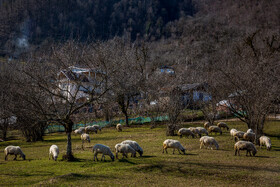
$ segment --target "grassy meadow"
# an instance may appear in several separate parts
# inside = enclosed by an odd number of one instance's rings
[[[70,162],[62,161],[62,156],[66,151],[66,133],[56,133],[45,136],[45,141],[41,142],[29,143],[19,139],[4,142],[0,142],[0,180],[0,186],[20,185],[45,186],[129,186],[238,186],[280,186],[280,121],[271,121],[266,125],[265,132],[271,137],[272,145],[272,151],[261,150],[257,146],[258,152],[256,157],[245,157],[246,152],[242,151],[240,156],[234,156],[233,146],[235,141],[231,139],[228,131],[224,131],[223,135],[213,135],[220,145],[220,150],[215,150],[199,149],[199,138],[194,138],[166,137],[165,132],[165,126],[161,125],[153,129],[148,126],[133,126],[129,128],[124,128],[123,132],[118,132],[113,128],[104,128],[101,133],[95,134],[91,134],[91,144],[85,143],[85,150],[81,150],[81,143],[80,136],[72,135],[72,146],[74,155],[78,160],[74,162]],[[92,146],[97,143],[108,145],[113,151],[115,144],[127,139],[136,140],[144,150],[143,157],[130,158],[117,160],[113,161],[106,155],[106,162],[100,161],[94,163],[93,159]],[[172,150],[168,148],[168,154],[162,154],[162,142],[169,138],[179,140],[187,150],[185,155],[180,155],[177,150],[173,156]],[[3,149],[9,145],[19,145],[22,149],[26,156],[25,162],[19,156],[17,161],[13,161],[14,156],[8,156],[9,161],[4,161],[4,156]],[[60,154],[57,162],[48,159],[48,153],[49,147],[53,144],[59,145]],[[246,125],[240,122],[232,121],[228,123],[231,128],[235,128],[239,130],[247,130]],[[202,123],[187,123],[182,125],[186,127],[195,126],[202,126]],[[102,156],[98,154],[98,159]]]

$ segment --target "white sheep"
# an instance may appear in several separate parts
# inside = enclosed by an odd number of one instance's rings
[[[194,127],[189,127],[188,129],[194,134],[200,137],[201,137],[201,134],[199,130]]]
[[[4,150],[5,156],[5,160],[7,160],[8,155],[15,155],[14,161],[15,159],[16,161],[17,155],[20,155],[23,159],[24,161],[26,158],[25,154],[24,154],[19,146],[15,146],[9,145],[11,146],[7,146]]]
[[[49,150],[49,161],[52,156],[52,159],[56,161],[58,157],[59,151],[59,149],[57,145],[52,145]]]
[[[246,141],[238,141],[234,146],[235,156],[237,155],[237,151],[239,156],[240,156],[240,150],[247,150],[246,155],[247,157],[248,153],[250,153],[250,156],[252,156],[251,153],[252,151],[253,156],[255,156],[257,152],[257,150],[254,144],[250,142]]]
[[[140,154],[141,157],[143,154],[143,150],[140,146],[136,141],[128,140],[126,140],[120,143],[125,144],[129,144],[134,150]]]
[[[247,141],[249,141],[253,143],[255,142],[256,138],[256,134],[254,133],[247,132],[243,135],[243,139]]]
[[[135,157],[136,156],[136,152],[135,149],[133,149],[129,144],[125,144],[119,143],[121,144],[117,144],[115,145],[116,155],[117,160],[118,158],[118,153],[122,153],[123,154],[123,158],[126,157],[127,159],[127,154],[130,153],[131,153],[131,157]]]
[[[85,132],[88,133],[93,132],[97,133],[98,129],[92,126],[88,126],[85,128]]]
[[[200,149],[202,149],[202,145],[204,145],[207,149],[209,148],[213,149],[212,145],[213,146],[215,146],[218,151],[219,147],[219,146],[216,140],[212,137],[206,136],[204,136],[200,138]]]
[[[265,145],[268,151],[269,150],[270,152],[271,148],[271,141],[269,137],[265,136],[261,136],[259,139],[260,143],[260,149],[262,145]]]
[[[84,149],[83,146],[84,142],[86,142],[90,143],[90,138],[89,134],[84,133],[81,135],[82,145],[82,149]]]
[[[94,160],[95,162],[95,157],[98,162],[97,154],[98,156],[98,153],[102,153],[101,162],[103,157],[105,162],[105,155],[109,155],[113,162],[114,160],[114,156],[109,147],[105,145],[101,144],[97,144],[93,146]]]
[[[122,131],[123,127],[120,123],[116,125],[117,132],[118,131]]]
[[[167,148],[173,148],[173,155],[176,148],[181,155],[180,149],[185,155],[185,150],[186,150],[181,144],[179,141],[171,139],[168,139],[164,141],[163,144],[163,152],[161,153],[164,153],[164,149],[165,150],[167,154]]]
[[[234,137],[234,133],[238,131],[235,129],[231,129],[230,132],[231,137],[232,135],[232,140]]]
[[[82,134],[83,132],[83,131],[79,129],[75,129],[77,130],[74,130],[74,132],[77,136],[77,134]]]
[[[217,132],[220,133],[220,136],[222,134],[222,130],[217,126],[210,126],[208,129],[209,134],[213,132],[215,132],[215,135]]]
[[[227,128],[225,129],[229,130],[229,128],[227,124],[223,122],[219,122],[217,125],[218,127],[222,129],[223,128]]]
[[[189,129],[185,128],[182,128],[178,130],[178,134],[180,137],[181,139],[183,135],[184,137],[184,135],[188,137],[188,136],[192,136],[194,139],[195,136],[193,132]]]
[[[208,132],[205,128],[201,127],[196,127],[196,129],[198,129],[200,133],[200,134],[204,134],[208,135]]]
[[[248,133],[254,133],[252,129],[248,129],[247,132]]]

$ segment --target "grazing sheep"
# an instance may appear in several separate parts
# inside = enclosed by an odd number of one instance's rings
[[[217,132],[220,133],[220,136],[222,134],[222,130],[217,126],[210,126],[208,129],[209,134],[213,132],[215,132],[215,135]]]
[[[229,130],[229,128],[227,124],[223,122],[219,122],[217,125],[218,127],[222,129],[223,128],[227,128],[225,129]]]
[[[202,145],[206,146],[205,147],[213,149],[212,145],[213,146],[215,146],[218,151],[219,147],[219,146],[216,140],[212,137],[206,136],[204,136],[200,138],[200,149],[202,149]]]
[[[262,145],[265,145],[268,151],[272,150],[271,149],[271,141],[269,137],[265,136],[261,136],[259,139],[260,143],[260,149]]]
[[[131,153],[131,157],[135,157],[136,155],[136,151],[128,144],[124,144],[120,143],[122,144],[117,144],[115,145],[116,155],[117,160],[118,158],[118,153],[122,153],[123,155],[122,159],[123,158],[126,157],[127,159],[127,154],[130,153]]]
[[[210,122],[205,122],[204,124],[204,128],[207,129],[211,126],[212,126]]]
[[[88,126],[85,128],[85,132],[88,133],[93,132],[97,133],[98,129],[92,126]]]
[[[77,130],[74,130],[74,132],[77,136],[77,134],[82,134],[83,132],[83,131],[79,129],[75,129]]]
[[[181,155],[180,149],[185,155],[185,150],[186,150],[181,144],[179,141],[170,139],[168,139],[164,141],[163,144],[163,152],[161,153],[164,153],[164,149],[165,150],[167,154],[167,148],[173,148],[173,155],[176,148]]]
[[[49,161],[51,156],[53,160],[57,161],[58,156],[59,152],[59,149],[57,145],[52,145],[49,150]]]
[[[116,128],[118,132],[122,131],[123,126],[120,124],[120,123],[116,125]]]
[[[134,150],[140,154],[141,157],[143,154],[143,150],[140,146],[136,141],[128,140],[126,140],[120,143],[125,144],[129,144]]]
[[[188,136],[192,136],[194,139],[195,136],[193,132],[189,129],[185,128],[181,128],[180,130],[179,128],[178,134],[180,137],[181,139],[183,135],[184,137],[184,135],[188,137]]]
[[[247,132],[248,133],[254,133],[252,129],[248,129]]]
[[[87,142],[90,143],[90,138],[89,134],[84,133],[81,135],[82,145],[82,149],[84,150],[83,144],[85,143],[83,142]]]
[[[92,125],[92,127],[93,127],[97,130],[99,130],[101,133],[102,127],[98,125]],[[95,132],[97,133],[97,131]]]
[[[233,138],[234,136],[235,141],[237,141],[241,138],[243,138],[243,137],[245,133],[246,132],[239,131],[237,131],[233,133]]]
[[[231,137],[232,135],[232,140],[234,137],[234,133],[238,131],[235,129],[231,129],[230,132]]]
[[[194,134],[200,137],[201,137],[201,134],[199,130],[194,127],[189,127],[188,129]]]
[[[200,134],[204,134],[208,135],[208,132],[205,128],[201,127],[196,127],[196,129],[198,129],[200,133]]]
[[[256,138],[256,134],[254,133],[249,133],[251,132],[247,133],[247,132],[243,135],[243,139],[246,141],[249,141],[253,143],[255,142]]]
[[[15,146],[9,145],[11,146],[7,146],[4,150],[5,156],[5,160],[7,160],[8,155],[15,155],[14,161],[15,159],[16,161],[17,155],[20,155],[23,159],[24,161],[26,158],[25,154],[24,154],[19,146]]]
[[[235,156],[237,155],[237,151],[239,156],[240,156],[240,150],[247,150],[246,155],[247,156],[249,151],[250,155],[251,156],[252,156],[251,153],[252,151],[253,156],[255,156],[257,152],[257,150],[254,144],[250,142],[246,141],[237,141],[239,142],[235,143],[234,148],[235,152]]]
[[[103,157],[105,162],[105,155],[109,155],[113,162],[114,160],[114,156],[109,147],[105,145],[101,144],[97,144],[93,146],[94,160],[95,162],[95,157],[98,162],[97,154],[98,156],[98,153],[102,153],[101,162]]]
[[[89,143],[90,143],[90,138],[89,134],[84,133],[81,135],[81,139],[83,143],[85,141]]]

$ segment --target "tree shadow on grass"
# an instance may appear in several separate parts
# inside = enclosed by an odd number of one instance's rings
[[[137,163],[132,162],[127,159],[123,158],[124,159],[119,159],[119,162],[124,162],[134,165]]]
[[[191,156],[196,156],[200,154],[195,153],[187,153],[184,155]]]
[[[269,157],[269,156],[254,156],[259,158],[273,158],[273,157]],[[275,157],[274,158],[275,158]]]
[[[270,150],[275,151],[280,151],[280,147],[276,146],[272,146],[272,149]]]
[[[147,155],[138,157],[136,158],[152,158],[157,156],[152,156]]]
[[[43,141],[47,143],[51,143],[56,142],[54,143],[61,142],[67,142],[66,137],[65,139],[63,138],[61,139],[53,139],[49,140],[45,140]]]

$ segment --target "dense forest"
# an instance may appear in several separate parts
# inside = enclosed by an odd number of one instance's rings
[[[84,41],[89,39],[94,40],[106,40],[118,36],[122,36],[129,40],[134,40],[138,37],[150,40],[158,39],[165,35],[167,37],[171,34],[165,31],[167,23],[177,20],[181,17],[194,14],[194,8],[191,0],[173,0],[175,1],[164,0],[87,0],[83,1],[79,0],[61,0],[63,1],[49,0],[45,1],[31,0],[24,1],[18,0],[2,0],[0,5],[0,21],[1,25],[0,32],[0,38],[1,46],[8,45],[8,50],[14,45],[14,47],[26,47],[29,42],[33,44],[39,44],[45,40],[63,41],[72,38]]]
[[[58,42],[65,41],[69,39],[77,39],[81,41],[87,41],[108,40],[116,36],[121,37],[128,41],[142,40],[149,41],[157,41],[161,39],[177,39],[189,42],[204,41],[209,39],[215,42],[227,42],[244,34],[265,28],[279,31],[280,15],[279,11],[280,7],[279,1],[273,0],[266,0],[254,1],[250,0],[226,1],[200,0],[93,0],[48,0],[44,1],[32,0],[0,0],[0,54],[3,56],[19,53],[28,49],[31,47],[36,48],[42,45],[46,45],[51,42]]]

